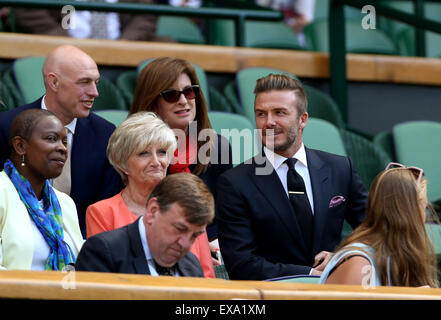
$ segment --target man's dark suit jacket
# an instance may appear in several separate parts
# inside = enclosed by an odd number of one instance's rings
[[[70,195],[76,204],[80,227],[84,238],[86,237],[85,214],[88,206],[96,202],[113,196],[121,191],[123,186],[119,175],[110,164],[106,156],[106,150],[109,138],[115,129],[114,125],[91,112],[87,118],[77,119],[71,154],[71,191]],[[0,170],[2,170],[5,160],[9,157],[10,153],[8,142],[10,126],[15,116],[20,112],[27,109],[36,108],[41,108],[41,98],[30,104],[4,112],[0,113]]]
[[[81,271],[106,272],[119,273],[142,274],[150,274],[139,231],[139,219],[133,223],[118,229],[97,234],[87,239],[79,253],[74,270]],[[176,264],[181,276],[198,277],[203,277],[203,271],[197,258],[190,251]]]
[[[266,166],[262,162],[263,156],[259,155],[254,158],[252,164],[242,164],[228,171],[218,179],[216,204],[219,241],[222,256],[231,279],[261,280],[296,274],[309,274],[314,256],[323,250],[332,252],[340,240],[344,218],[354,228],[364,220],[367,197],[366,189],[354,169],[350,159],[321,151],[305,148],[314,201],[314,224],[312,252],[307,252],[295,214],[280,180],[276,172],[271,165],[272,173],[268,175],[256,175],[256,169]],[[334,208],[329,208],[330,200],[335,196],[343,196],[346,200]]]

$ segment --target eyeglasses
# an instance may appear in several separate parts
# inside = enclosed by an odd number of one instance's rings
[[[416,179],[417,179],[417,184],[419,184],[424,174],[424,173],[423,169],[416,167],[413,166],[407,167],[404,165],[399,163],[391,162],[387,165],[387,166],[385,170],[392,169],[408,169],[414,174]]]
[[[199,85],[193,85],[185,88],[181,91],[173,89],[169,89],[162,92],[160,94],[164,99],[166,102],[171,103],[176,103],[180,98],[181,94],[184,94],[185,98],[188,99],[195,99],[199,94]]]

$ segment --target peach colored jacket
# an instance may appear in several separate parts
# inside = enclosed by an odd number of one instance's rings
[[[94,203],[87,208],[86,215],[86,222],[87,238],[99,233],[119,228],[127,225],[136,221],[139,218],[131,212],[129,210],[122,197],[122,191],[120,193],[110,198]],[[213,265],[206,232],[205,232],[197,238],[193,244],[190,251],[197,257],[200,262],[205,277],[210,278],[215,278],[214,266]]]

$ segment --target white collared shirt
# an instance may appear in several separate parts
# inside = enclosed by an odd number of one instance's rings
[[[293,157],[298,160],[295,165],[295,169],[304,180],[306,190],[309,202],[311,206],[312,213],[314,213],[314,205],[312,191],[311,181],[309,173],[308,166],[304,144],[302,143],[299,149]],[[287,178],[288,166],[285,162],[287,158],[277,154],[265,147],[264,146],[264,151],[267,159],[273,166],[276,171],[288,198],[289,198],[287,183]]]
[[[145,226],[143,221],[143,217],[141,217],[138,222],[138,226],[142,245],[143,247],[148,266],[150,271],[150,275],[154,276],[158,276],[158,272],[156,271],[155,264],[153,257],[150,251],[146,235],[146,231]],[[176,271],[174,277],[179,277],[179,276]]]
[[[68,129],[67,132],[67,136],[69,149],[70,151],[72,146],[73,140],[73,136],[75,132],[76,122],[77,124],[77,118],[74,118],[73,121],[66,125],[64,127]],[[42,99],[41,104],[41,109],[48,110],[47,106],[45,104],[45,95]]]

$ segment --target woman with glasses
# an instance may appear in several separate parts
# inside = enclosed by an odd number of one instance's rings
[[[385,286],[438,287],[437,272],[437,262],[433,247],[426,231],[425,224],[427,215],[426,208],[428,204],[427,195],[427,183],[423,176],[423,170],[415,167],[409,167],[396,163],[390,163],[374,180],[370,189],[367,206],[367,215],[365,221],[348,236],[340,245],[326,267],[321,276],[320,283],[335,284],[362,285],[366,287]]]
[[[66,129],[55,115],[47,110],[39,109],[29,109],[19,113],[14,119],[11,125],[9,141],[11,148],[10,156],[4,164],[4,169],[0,174],[0,269],[19,270],[65,270],[69,265],[74,263],[83,243],[83,239],[80,229],[75,204],[69,196],[53,188],[50,181],[61,174],[67,157],[67,136]]]
[[[177,138],[178,147],[168,170],[169,174],[184,172],[196,174],[207,184],[214,196],[216,196],[216,184],[218,176],[232,167],[231,149],[227,140],[216,134],[211,128],[205,99],[201,89],[199,81],[194,68],[191,63],[185,60],[167,57],[162,57],[154,60],[145,66],[138,78],[133,101],[130,111],[131,114],[141,111],[152,111],[158,114],[174,131]],[[213,240],[217,238],[217,229],[214,221],[207,229],[208,239]]]

